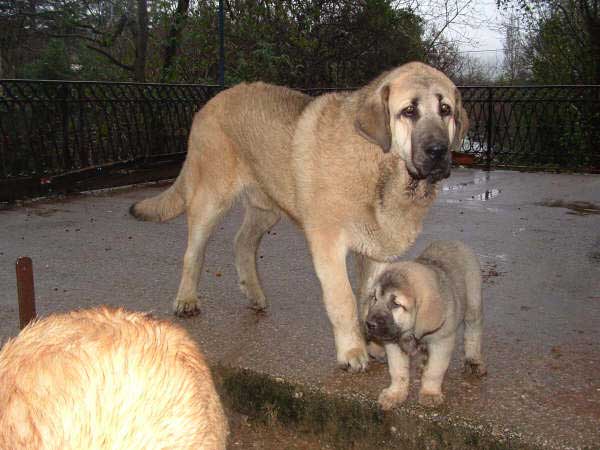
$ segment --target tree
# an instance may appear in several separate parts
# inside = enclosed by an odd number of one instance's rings
[[[54,39],[62,39],[66,50],[75,60],[80,55],[82,48],[92,51],[114,66],[131,73],[135,81],[145,81],[145,74],[148,44],[148,11],[147,0],[106,0],[90,1],[68,0],[12,0],[6,9],[2,10],[2,22],[19,23],[22,30],[27,30],[26,37],[35,42],[37,48],[41,47],[44,40],[49,42]],[[16,43],[16,47],[26,47],[28,42]]]
[[[382,71],[405,61],[424,58],[421,21],[412,11],[396,6],[390,0],[309,0],[305,1],[289,0],[230,0],[225,2],[226,84],[257,79],[299,87],[358,86]],[[216,80],[216,2],[206,1],[198,4],[189,14],[178,60],[188,64],[175,63],[177,78],[193,81],[201,79]]]
[[[441,53],[448,43],[455,45],[462,43],[472,43],[470,38],[465,35],[464,30],[468,28],[478,27],[483,21],[478,2],[471,0],[410,0],[411,7],[421,18],[426,25],[424,40],[426,44],[426,52],[427,56],[433,53]]]
[[[527,26],[528,49],[533,79],[538,82],[547,83],[579,83],[600,84],[600,0],[498,0],[498,5],[503,8],[516,8]]]
[[[181,42],[181,36],[187,20],[189,7],[190,7],[190,0],[178,0],[174,14],[170,21],[169,31],[167,35],[164,53],[164,60],[160,79],[163,82],[170,80],[173,75],[173,64]]]
[[[502,66],[502,81],[510,84],[514,84],[524,82],[530,78],[531,70],[528,56],[527,43],[521,28],[519,17],[512,12],[507,18],[503,24],[505,37],[504,42],[504,58]]]
[[[531,63],[531,78],[534,83],[545,84],[600,84],[600,0],[498,0],[499,6],[506,8],[515,7],[520,12],[522,20],[527,27],[526,44],[526,57]],[[598,103],[576,90],[570,90],[571,101],[561,103],[552,108],[545,108],[535,115],[535,126],[539,131],[539,148],[554,150],[544,155],[545,162],[556,165],[573,165],[597,167],[599,163],[597,145],[600,135],[597,124],[600,119],[600,108]],[[533,118],[522,115],[521,120],[531,121]],[[541,155],[528,152],[535,158]]]
[[[456,55],[450,52],[455,37],[448,34],[472,14],[474,0],[274,0],[225,0],[226,68],[226,84],[258,79],[300,87],[358,86],[388,68],[413,60],[435,62],[444,70],[452,70],[452,62]],[[64,48],[66,61],[77,70],[56,76],[92,79],[213,83],[217,77],[217,0],[11,0],[8,7],[0,6],[0,25],[13,32],[0,38],[0,69],[19,75],[39,73],[38,69],[24,70],[45,54],[50,42],[61,40],[54,46]]]

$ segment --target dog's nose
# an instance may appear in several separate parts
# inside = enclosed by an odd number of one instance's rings
[[[367,328],[369,331],[373,331],[381,327],[385,324],[385,318],[379,315],[374,315],[367,318],[366,323]]]
[[[448,146],[445,144],[437,143],[427,147],[425,151],[430,158],[435,159],[439,159],[443,157],[448,151]]]
[[[371,318],[366,321],[366,326],[369,331],[372,331],[376,329],[378,325],[377,321],[375,319]]]

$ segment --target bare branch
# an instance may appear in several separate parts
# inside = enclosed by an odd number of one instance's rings
[[[43,34],[51,38],[79,39],[84,40],[97,44],[101,44],[97,40],[88,36],[77,34],[59,34],[55,33],[43,32]]]
[[[123,69],[129,71],[133,71],[134,67],[130,65],[125,64],[118,60],[109,53],[106,51],[100,48],[90,45],[86,45],[86,47],[104,56],[108,59],[114,64]]]

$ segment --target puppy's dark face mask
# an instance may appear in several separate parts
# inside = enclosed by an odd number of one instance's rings
[[[407,295],[406,290],[402,288],[402,280],[384,274],[377,284],[375,291],[369,302],[369,306],[365,321],[365,330],[368,338],[375,341],[397,343],[406,348],[407,353],[412,353],[412,348],[418,347],[414,335],[414,301],[411,296]]]
[[[399,342],[401,335],[401,330],[394,321],[392,316],[389,310],[384,310],[380,308],[375,308],[369,311],[365,323],[367,337],[372,340],[383,342]]]

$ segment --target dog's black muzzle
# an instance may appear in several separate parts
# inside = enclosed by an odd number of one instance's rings
[[[451,170],[451,153],[447,143],[438,141],[434,141],[424,146],[413,154],[413,159],[414,173],[411,172],[411,177],[418,179],[426,179],[432,183],[436,182],[449,177]]]
[[[365,326],[367,338],[374,339],[384,342],[398,341],[400,335],[400,331],[390,314],[376,313],[374,314],[369,314],[365,322]]]

